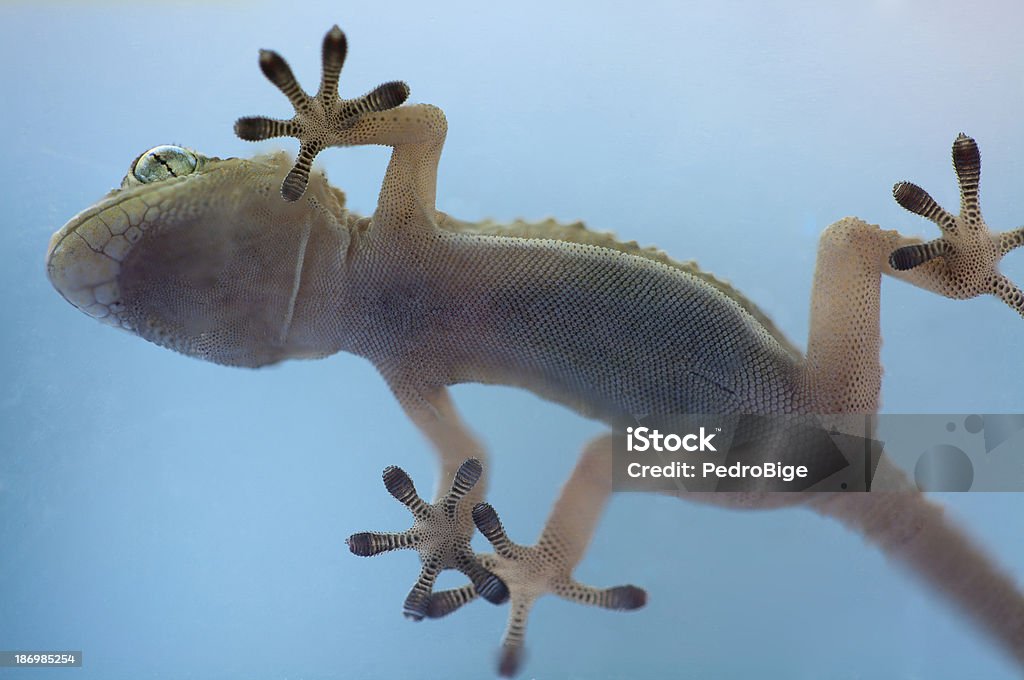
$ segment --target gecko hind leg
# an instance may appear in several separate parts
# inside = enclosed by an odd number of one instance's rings
[[[457,569],[468,577],[477,591],[490,602],[500,604],[509,598],[508,588],[500,578],[482,566],[470,546],[473,530],[472,524],[468,528],[459,525],[457,507],[462,498],[472,489],[482,474],[482,465],[475,459],[467,459],[458,470],[449,491],[434,504],[429,504],[418,495],[411,479],[401,468],[390,466],[383,472],[383,481],[389,493],[407,507],[414,516],[414,524],[408,531],[397,533],[362,532],[354,534],[345,541],[351,552],[360,556],[371,556],[397,549],[413,549],[419,553],[422,566],[421,574],[405,600],[403,611],[406,617],[420,621],[427,613],[433,586],[440,571],[447,569]]]
[[[572,578],[571,572],[575,566],[558,544],[543,538],[534,546],[524,546],[513,543],[508,537],[494,509],[488,503],[481,503],[473,508],[473,517],[477,527],[494,546],[496,555],[479,555],[480,563],[487,569],[503,574],[509,585],[511,607],[499,655],[498,670],[500,677],[513,677],[522,665],[527,619],[534,602],[542,595],[549,593],[573,602],[619,611],[635,610],[644,606],[648,597],[645,590],[632,585],[624,585],[601,589],[582,584]],[[437,592],[431,596],[426,614],[430,618],[441,618],[476,598],[476,592],[472,583],[460,588]]]
[[[320,88],[317,94],[311,97],[300,87],[286,61],[276,51],[260,50],[259,64],[264,75],[287,97],[294,109],[296,115],[288,121],[259,116],[238,118],[234,127],[236,135],[245,141],[260,141],[277,137],[296,137],[300,142],[300,149],[294,166],[282,183],[281,192],[284,199],[290,202],[298,200],[304,194],[313,160],[323,149],[344,142],[338,134],[351,127],[364,113],[385,111],[401,105],[409,96],[409,87],[402,81],[387,82],[358,98],[345,100],[338,97],[338,80],[347,52],[347,42],[343,32],[335,24],[324,37],[322,52],[322,71]]]
[[[499,676],[509,677],[516,674],[522,663],[527,619],[534,602],[541,596],[549,593],[573,602],[614,610],[633,610],[643,607],[647,600],[646,591],[631,584],[602,589],[581,584],[571,576],[583,556],[611,490],[611,437],[602,437],[589,444],[561,493],[536,545],[530,546],[518,545],[509,539],[494,508],[486,503],[475,504],[472,514],[474,523],[495,549],[495,554],[479,555],[482,566],[501,577],[508,585],[511,603],[509,616],[502,641],[498,665]],[[476,598],[475,586],[468,584],[460,588],[437,592],[431,595],[426,615],[431,618],[438,618],[451,613]]]
[[[960,189],[960,214],[955,216],[944,209],[922,188],[910,182],[898,182],[893,189],[894,198],[902,207],[935,223],[943,235],[931,241],[905,246],[894,250],[889,257],[889,266],[898,271],[919,270],[917,274],[931,280],[929,287],[946,296],[957,299],[967,299],[986,293],[995,295],[1024,317],[1024,293],[1007,277],[999,272],[998,263],[1008,252],[1024,244],[1024,227],[1000,233],[991,232],[982,217],[979,203],[980,155],[976,141],[962,133],[956,139],[952,148],[953,163]]]

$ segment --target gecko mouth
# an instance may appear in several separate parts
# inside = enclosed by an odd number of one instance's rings
[[[118,280],[122,263],[134,245],[142,238],[147,226],[145,218],[146,206],[137,198],[116,195],[74,217],[51,237],[46,256],[47,274],[52,284],[65,299],[90,316],[112,326],[132,329],[124,317]]]

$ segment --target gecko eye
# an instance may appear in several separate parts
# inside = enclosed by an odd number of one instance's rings
[[[144,152],[136,161],[132,169],[132,173],[139,182],[146,184],[163,180],[172,177],[176,177],[190,174],[195,171],[197,164],[196,156],[191,152],[181,147],[172,145],[161,145]]]

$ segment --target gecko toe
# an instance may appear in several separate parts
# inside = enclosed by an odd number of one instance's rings
[[[977,207],[981,165],[979,148],[975,140],[961,132],[953,143],[952,156],[955,171],[960,187],[964,208]]]
[[[338,81],[347,53],[347,40],[344,34],[336,24],[325,35],[322,45],[322,65],[321,84],[317,97],[331,102],[337,95]]]
[[[372,538],[372,534],[368,532],[361,532],[352,535],[345,541],[352,553],[358,556],[371,556],[379,553],[379,551],[375,549]]]
[[[397,466],[388,466],[382,474],[382,477],[385,487],[391,495],[404,504],[407,504],[410,499],[418,497],[415,490],[413,482],[407,473],[401,468]]]
[[[499,677],[508,678],[514,677],[518,672],[522,664],[524,655],[524,651],[521,646],[513,645],[503,645],[499,653],[498,671]]]
[[[636,610],[645,606],[647,602],[647,593],[644,589],[631,585],[624,585],[607,589],[607,604],[606,608],[615,610],[626,611]]]
[[[261,141],[277,137],[294,136],[297,132],[292,122],[258,116],[238,118],[234,126],[234,133],[240,138],[246,141]]]
[[[361,532],[352,535],[345,541],[352,553],[358,556],[367,557],[399,549],[414,547],[415,539],[408,532],[394,533]]]
[[[941,238],[926,243],[907,246],[897,249],[890,254],[889,263],[896,271],[905,271],[911,269],[935,258],[946,255],[951,248],[947,240]]]
[[[1024,316],[1024,292],[1005,275],[999,274],[992,279],[990,292],[1016,311],[1022,316]]]
[[[478,595],[474,585],[467,585],[460,588],[436,592],[431,595],[426,614],[428,618],[440,618],[446,616],[474,599]]]
[[[501,605],[509,599],[510,592],[504,581],[482,565],[475,557],[457,568],[468,577],[477,593],[492,604]]]
[[[297,112],[306,113],[310,110],[310,97],[302,90],[286,60],[277,53],[271,50],[260,50],[259,65],[265,77],[281,91],[288,99]]]
[[[509,600],[510,592],[506,584],[494,574],[488,573],[478,580],[474,580],[474,586],[479,594],[485,599],[493,604],[502,604]]]
[[[448,497],[452,500],[456,502],[462,499],[475,485],[479,480],[482,475],[482,465],[478,459],[470,458],[462,463],[454,476]]]
[[[390,81],[378,86],[369,92],[356,99],[346,100],[335,115],[334,124],[340,128],[351,127],[362,114],[383,111],[397,107],[406,101],[410,93],[408,85],[401,81]]]
[[[414,621],[419,621],[427,617],[429,602],[429,597],[425,596],[422,593],[414,592],[409,594],[403,605],[403,616],[408,619]]]
[[[900,206],[913,213],[926,218],[935,223],[944,231],[952,225],[955,218],[938,204],[924,189],[913,183],[904,181],[893,185],[893,197]]]
[[[1000,257],[1004,256],[1011,251],[1024,245],[1024,226],[1016,229],[1003,232],[999,234],[998,243]]]
[[[481,502],[474,507],[472,513],[473,520],[479,530],[492,545],[497,553],[503,557],[510,558],[515,554],[512,548],[513,544],[507,535],[494,508],[490,504]]]

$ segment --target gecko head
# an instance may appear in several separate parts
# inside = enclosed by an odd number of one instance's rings
[[[46,257],[47,275],[63,297],[90,316],[177,351],[218,363],[253,367],[273,363],[296,354],[288,341],[310,248],[345,248],[346,231],[336,227],[344,222],[344,196],[316,173],[305,198],[292,204],[281,200],[278,189],[291,164],[284,152],[246,159],[208,157],[184,147],[167,145],[149,149],[134,160],[120,187],[74,217],[51,237]]]

